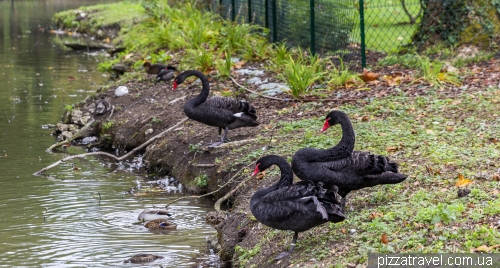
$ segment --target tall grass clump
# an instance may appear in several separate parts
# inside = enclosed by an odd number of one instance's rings
[[[332,69],[328,71],[328,75],[330,79],[328,82],[329,85],[335,88],[336,87],[344,86],[349,83],[358,81],[360,82],[362,81],[357,74],[350,70],[348,66],[346,65],[342,59],[340,59],[340,62],[338,66],[336,66],[330,61],[329,63],[332,67]]]
[[[220,76],[223,77],[230,77],[231,75],[231,69],[233,65],[233,63],[231,55],[232,54],[230,49],[226,48],[220,56],[225,58],[217,60],[215,64]]]
[[[301,58],[297,59],[293,59],[292,55],[288,55],[288,58],[284,62],[282,66],[283,68],[283,73],[279,75],[287,84],[291,91],[291,95],[295,98],[300,98],[300,96],[304,94],[312,87],[313,83],[319,80],[323,77],[325,73],[322,64],[323,66],[322,60],[318,58],[311,64],[306,61],[310,60],[305,60]]]
[[[445,65],[443,62],[436,61],[432,62],[428,57],[422,56],[419,59],[420,66],[419,67],[421,74],[421,79],[427,82],[436,86],[442,87],[446,84],[450,84],[458,86],[462,83],[457,75],[452,73],[446,72],[441,72],[441,71]]]

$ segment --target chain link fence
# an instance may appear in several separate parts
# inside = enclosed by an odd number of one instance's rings
[[[417,22],[421,16],[421,0],[375,0],[365,1],[353,0],[349,1],[341,0],[212,0],[212,10],[219,12],[222,17],[241,23],[249,23],[258,24],[270,30],[270,41],[275,42],[285,41],[292,46],[299,46],[310,49],[314,53],[338,56],[357,70],[366,64],[366,57],[377,52],[387,53],[395,50],[402,45],[408,44],[416,29]],[[364,6],[364,10],[360,10],[359,6]]]

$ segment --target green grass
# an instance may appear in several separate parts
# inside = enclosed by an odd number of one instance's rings
[[[482,245],[491,246],[500,244],[500,233],[495,229],[496,223],[489,223],[488,218],[495,217],[498,222],[500,198],[494,191],[500,187],[500,182],[491,180],[491,176],[500,168],[500,143],[491,142],[490,138],[497,137],[500,132],[500,88],[491,88],[472,94],[464,94],[451,99],[432,95],[414,98],[399,96],[377,99],[365,105],[343,105],[338,108],[344,111],[351,117],[357,136],[355,149],[385,155],[399,163],[401,172],[410,175],[402,184],[378,186],[355,191],[348,196],[348,219],[341,223],[325,225],[300,234],[293,262],[299,266],[309,262],[310,256],[315,256],[318,265],[335,263],[344,268],[349,263],[366,263],[367,253],[416,252],[426,253],[447,252],[467,252]],[[319,134],[324,116],[280,122],[274,131],[272,147],[264,154],[277,154],[289,159],[298,149],[306,147],[328,148],[337,143],[341,135],[340,127],[331,127],[326,134]],[[468,196],[458,199],[456,183],[459,173],[475,182],[467,187],[472,190]],[[282,111],[283,115],[318,109],[318,104],[308,104]],[[256,160],[261,152],[249,151],[247,147],[240,150],[248,153],[240,160],[244,163]],[[281,231],[282,247],[289,245],[291,232]],[[383,233],[388,234],[389,244],[382,243],[380,238]],[[486,172],[487,180],[475,178]],[[338,252],[341,244],[348,249]],[[268,139],[262,138],[261,143],[267,143]],[[390,146],[397,150],[387,151]],[[500,252],[498,248],[493,252]]]
[[[411,40],[413,34],[417,28],[418,22],[414,24],[405,24],[410,21],[408,17],[404,12],[402,6],[399,1],[377,0],[373,0],[366,3],[365,1],[365,9],[364,13],[365,17],[366,48],[370,50],[374,50],[388,53],[397,51],[400,46],[408,44]],[[417,15],[419,8],[419,0],[407,0],[406,2],[409,10],[413,15]],[[359,30],[352,33],[354,39],[359,41]],[[359,25],[357,25],[357,29],[359,29]]]
[[[90,6],[84,6],[79,8],[78,10],[91,15],[89,20],[76,21],[75,10],[70,10],[57,13],[54,16],[54,21],[60,26],[72,29],[84,30],[94,36],[103,25],[119,25],[123,28],[128,28],[137,21],[140,21],[146,18],[146,14],[144,9],[140,4],[129,2],[117,2],[119,3],[107,4],[101,4]]]

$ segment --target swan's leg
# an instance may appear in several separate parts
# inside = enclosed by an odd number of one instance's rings
[[[228,133],[228,129],[229,131],[228,127],[226,127],[224,133],[224,134],[221,138],[221,142],[224,142],[222,143],[229,141],[226,137]]]
[[[289,251],[282,252],[278,254],[278,256],[274,259],[277,260],[278,260],[286,257],[290,255],[293,251],[295,247],[298,237],[298,232],[295,232],[293,238],[292,243],[290,247]]]
[[[213,143],[208,146],[208,148],[212,148],[220,145],[224,143],[226,135],[227,135],[228,131],[228,127],[226,127],[224,131],[224,134],[220,137],[220,141]],[[221,131],[221,128],[219,128],[219,131]],[[220,132],[219,133],[220,135]]]
[[[341,199],[341,205],[342,213],[346,214],[346,210],[345,207],[346,203],[346,199],[347,198],[343,197]]]

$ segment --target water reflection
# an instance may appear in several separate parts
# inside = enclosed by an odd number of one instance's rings
[[[83,0],[77,1],[55,0],[0,1],[0,137],[0,216],[0,267],[108,267],[133,266],[122,262],[137,253],[150,253],[166,257],[147,265],[169,267],[189,267],[194,263],[193,259],[205,252],[205,237],[214,233],[213,229],[204,222],[204,214],[213,207],[208,200],[182,200],[171,207],[178,229],[164,234],[154,234],[137,222],[137,216],[144,209],[163,205],[180,196],[178,185],[168,184],[165,192],[144,191],[140,194],[128,191],[139,183],[142,187],[149,187],[144,178],[134,173],[140,165],[140,160],[125,162],[117,165],[98,158],[78,159],[63,164],[46,172],[49,177],[34,177],[32,173],[70,154],[83,153],[82,149],[70,148],[64,153],[48,153],[44,151],[54,142],[50,129],[41,129],[42,125],[53,124],[59,121],[65,106],[82,100],[91,94],[108,78],[96,70],[97,64],[106,58],[101,54],[96,55],[71,51],[61,45],[64,40],[76,37],[50,34],[47,30],[52,23],[51,18],[55,12],[88,4],[102,3],[111,1]]]

